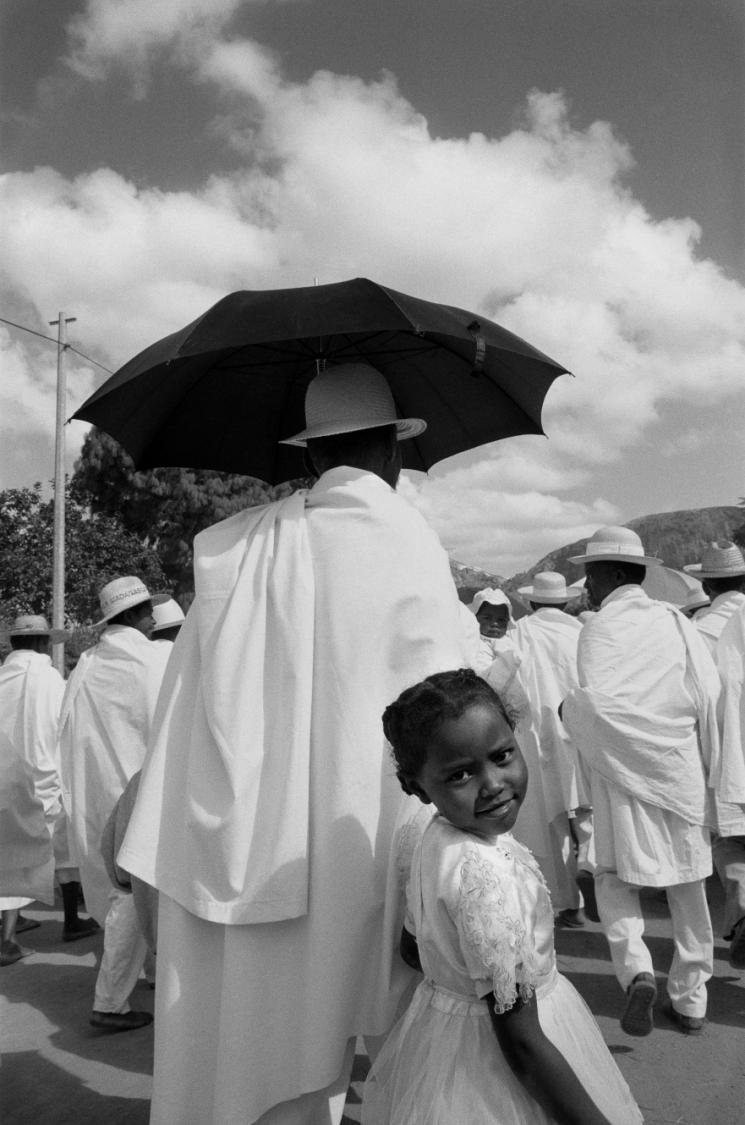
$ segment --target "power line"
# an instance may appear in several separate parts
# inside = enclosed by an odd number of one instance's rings
[[[34,335],[57,345],[59,340],[42,333],[4,318],[0,316],[0,322]],[[113,373],[101,363],[77,349],[73,345],[66,343],[64,347],[74,352],[82,358],[100,368],[108,374]]]

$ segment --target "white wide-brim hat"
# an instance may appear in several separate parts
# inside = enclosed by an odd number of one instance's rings
[[[728,540],[712,542],[705,549],[700,563],[684,565],[683,570],[698,578],[719,578],[736,577],[745,575],[745,558],[737,545]]]
[[[418,418],[398,418],[392,394],[385,377],[369,364],[356,362],[329,367],[314,377],[306,390],[305,407],[306,428],[293,436],[282,440],[281,444],[305,447],[309,439],[325,437],[388,425],[395,425],[399,442],[417,436],[426,429],[426,422]]]
[[[625,562],[643,566],[660,565],[663,561],[659,558],[645,555],[640,537],[631,529],[621,526],[607,526],[597,530],[587,542],[585,554],[569,558],[568,562],[584,564],[603,561],[612,562]]]
[[[512,616],[512,605],[507,595],[499,588],[491,588],[487,587],[478,592],[474,597],[468,607],[474,615],[477,615],[479,610],[484,603],[498,606],[503,605],[508,609],[510,617]]]
[[[167,595],[152,595],[140,578],[132,576],[124,576],[113,580],[104,586],[100,591],[99,596],[102,618],[94,624],[98,626],[106,623],[113,617],[146,601],[151,601],[154,605],[167,599]]]
[[[530,601],[547,605],[564,603],[582,596],[582,590],[575,587],[567,587],[565,578],[557,572],[546,571],[537,573],[534,577],[533,585],[519,588],[518,593],[524,596]]]
[[[27,614],[17,616],[12,626],[4,633],[5,639],[39,636],[48,637],[52,645],[63,643],[71,638],[72,634],[66,630],[50,628],[47,619],[42,615],[35,615]]]
[[[185,616],[181,608],[175,600],[169,597],[165,601],[159,604],[154,604],[153,609],[153,616],[155,621],[155,625],[151,635],[155,635],[157,632],[182,625],[185,620]]]

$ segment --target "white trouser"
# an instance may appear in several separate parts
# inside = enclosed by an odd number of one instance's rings
[[[701,1017],[705,1016],[707,999],[706,983],[713,973],[713,933],[705,891],[705,880],[665,887],[671,918],[675,951],[668,974],[667,991],[676,1011],[686,1016]],[[594,878],[599,915],[609,944],[614,971],[625,992],[636,975],[642,972],[654,973],[651,955],[643,940],[644,922],[638,887],[621,881],[615,872],[599,870]]]
[[[112,890],[104,927],[103,952],[95,989],[94,1011],[121,1013],[129,1011],[128,999],[137,981],[144,963],[148,948],[140,929],[132,894]]]
[[[712,846],[713,862],[725,890],[725,909],[723,937],[727,940],[731,940],[735,926],[745,915],[745,835],[725,837],[715,837]]]

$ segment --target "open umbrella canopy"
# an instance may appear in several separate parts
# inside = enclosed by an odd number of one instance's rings
[[[540,418],[543,400],[553,380],[567,370],[501,326],[467,311],[414,298],[361,278],[334,284],[278,290],[236,292],[225,297],[194,322],[155,343],[124,365],[72,415],[93,424],[115,437],[140,467],[177,466],[214,469],[254,476],[273,484],[305,474],[302,450],[277,443],[304,428],[304,397],[309,382],[325,364],[365,361],[382,372],[389,382],[400,417],[424,417],[428,430],[402,445],[404,467],[424,470],[451,455],[515,434],[542,433]]]

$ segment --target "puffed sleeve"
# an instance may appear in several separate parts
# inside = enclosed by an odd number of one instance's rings
[[[530,911],[521,899],[519,882],[516,876],[512,859],[504,853],[495,852],[494,861],[475,848],[467,848],[461,864],[456,923],[462,952],[469,975],[475,983],[479,996],[494,991],[496,1013],[500,1014],[513,1007],[517,999],[527,1000],[534,994],[538,977]]]
[[[411,897],[409,891],[409,886],[413,858],[426,828],[432,819],[433,813],[432,806],[427,806],[417,803],[415,811],[403,824],[397,834],[394,844],[398,877],[399,892],[405,903],[404,927],[412,934],[416,934],[416,925],[411,906]]]

